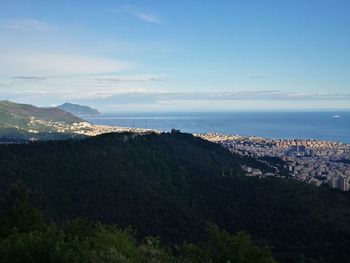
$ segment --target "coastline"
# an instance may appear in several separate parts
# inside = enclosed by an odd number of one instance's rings
[[[297,139],[306,140],[313,139],[319,141],[329,141],[346,143],[350,143],[350,112],[342,112],[336,111],[326,112],[322,111],[302,112],[286,112],[222,112],[200,113],[191,112],[185,113],[180,112],[140,113],[128,113],[102,114],[99,116],[85,118],[91,123],[98,125],[103,125],[139,128],[144,129],[146,128],[161,131],[169,131],[173,128],[187,133],[198,134],[212,134],[216,133],[226,136],[238,135],[246,137],[258,137],[270,139],[288,139],[292,140]],[[337,118],[332,117],[336,115],[342,116]]]
[[[200,137],[209,141],[214,142],[219,142],[233,140],[246,140],[253,141],[261,143],[272,143],[282,147],[287,147],[299,144],[304,146],[321,148],[338,146],[345,145],[350,145],[349,143],[346,143],[329,140],[306,139],[294,138],[296,139],[280,138],[267,138],[259,136],[249,136],[234,134],[228,134],[214,133],[208,132],[210,133],[189,133],[197,137]],[[78,131],[75,133],[82,134],[88,136],[94,136],[99,135],[104,133],[117,132],[124,132],[147,133],[151,132],[156,133],[171,132],[171,130],[165,131],[154,129],[139,128],[118,126],[104,125],[90,124],[90,123],[86,126],[90,129],[82,131]]]

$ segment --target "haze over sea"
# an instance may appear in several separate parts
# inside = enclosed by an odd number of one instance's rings
[[[204,113],[134,113],[112,114],[105,114],[95,117],[90,117],[86,119],[95,124],[154,129],[164,131],[169,131],[173,128],[181,130],[182,132],[197,133],[210,133],[235,134],[249,136],[258,136],[268,138],[303,139],[310,139],[336,141],[346,143],[350,143],[350,111],[307,111],[299,112],[226,112]]]

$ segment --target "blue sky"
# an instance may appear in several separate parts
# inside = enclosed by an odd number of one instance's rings
[[[205,111],[307,109],[350,109],[350,0],[286,0],[282,1],[262,0],[175,0],[101,1],[65,0],[53,1],[1,0],[0,8],[0,98],[43,106],[57,105],[66,101],[90,105],[107,112],[150,111]]]

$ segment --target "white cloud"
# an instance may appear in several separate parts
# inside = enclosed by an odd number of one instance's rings
[[[98,100],[102,101],[109,98],[123,94],[144,94],[155,90],[151,88],[145,88],[141,85],[145,84],[146,80],[127,82],[102,81],[93,76],[47,77],[45,78],[33,76],[17,76],[10,79],[0,80],[0,91],[1,97],[11,100],[16,99],[20,99],[29,103],[34,99],[41,101],[49,101],[53,103],[59,103],[63,101],[75,99],[76,100],[82,99],[93,100]],[[133,75],[124,76],[120,75],[119,77],[123,79],[134,79],[139,75],[131,76]],[[145,76],[151,77],[151,75],[145,74]]]
[[[117,103],[127,103],[134,100],[140,102],[144,101],[145,103],[161,101],[165,102],[166,101],[235,101],[242,100],[247,101],[251,100],[262,101],[318,101],[337,100],[337,101],[344,100],[346,101],[350,100],[350,93],[301,93],[289,92],[274,90],[257,91],[255,90],[250,91],[228,92],[192,92],[152,91],[145,92],[144,90],[139,90],[141,91],[109,93],[109,97],[106,92],[104,97],[113,100]]]
[[[42,53],[26,53],[0,54],[0,74],[6,76],[59,76],[66,75],[89,74],[93,74],[111,72],[115,72],[124,69],[129,68],[131,64],[113,59],[100,57],[83,56],[62,54]]]
[[[116,82],[120,83],[127,82],[154,82],[161,81],[165,80],[160,76],[156,75],[145,74],[141,74],[143,75],[138,75],[118,76],[111,76],[100,78],[96,78],[97,81],[104,82]]]
[[[128,13],[146,22],[151,23],[163,23],[163,22],[160,18],[153,14],[146,12],[138,10],[136,10],[133,8],[129,6],[125,8],[127,12]]]
[[[58,104],[60,100],[67,100],[71,99],[80,100],[87,100],[127,105],[134,103],[144,104],[159,103],[163,104],[185,102],[189,104],[195,101],[204,101],[212,103],[225,103],[231,101],[258,101],[262,102],[271,101],[283,101],[287,102],[310,101],[317,101],[321,104],[327,101],[341,101],[346,102],[350,101],[350,93],[341,93],[337,92],[329,93],[303,93],[275,90],[224,91],[210,92],[197,92],[191,91],[185,92],[181,92],[170,90],[165,90],[160,86],[164,82],[158,82],[153,80],[160,78],[156,75],[146,74],[141,74],[137,75],[119,75],[118,77],[109,75],[100,78],[95,76],[83,77],[53,77],[43,78],[32,75],[25,77],[15,77],[10,80],[6,80],[0,81],[0,94],[9,98],[14,97],[40,98],[49,100],[56,99]]]
[[[162,22],[159,18],[154,15],[146,13],[138,12],[129,12],[132,14],[144,21],[146,22],[153,23],[162,23]]]
[[[25,32],[32,31],[47,32],[58,31],[59,29],[58,27],[48,24],[48,23],[33,19],[18,19],[20,20],[15,20],[9,21],[2,23],[2,27],[7,29],[21,31],[27,31]]]

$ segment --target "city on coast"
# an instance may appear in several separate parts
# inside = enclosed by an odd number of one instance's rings
[[[281,168],[288,172],[283,176],[307,182],[320,186],[326,184],[333,188],[337,188],[343,191],[349,191],[350,167],[350,144],[345,144],[338,142],[312,140],[310,139],[303,140],[297,139],[268,139],[254,136],[250,137],[237,135],[233,136],[214,133],[215,134],[203,134],[199,136],[210,141],[220,143],[231,151],[240,155],[249,156],[256,158],[269,157],[276,157],[282,160]],[[280,168],[274,166],[276,173],[264,173],[258,169],[254,169],[250,167],[243,167],[248,176],[280,176]]]

